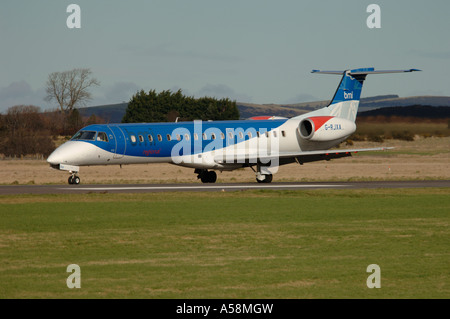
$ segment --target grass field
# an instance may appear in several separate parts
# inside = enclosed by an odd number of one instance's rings
[[[80,195],[0,196],[0,298],[450,298],[450,229],[450,198],[448,189],[381,189],[373,190],[258,191],[211,193],[95,194]],[[66,285],[68,264],[78,264],[81,269],[81,289],[69,289]],[[375,263],[381,268],[381,289],[368,289],[366,267]]]

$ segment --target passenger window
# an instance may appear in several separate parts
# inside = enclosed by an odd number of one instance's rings
[[[248,136],[250,140],[252,137],[252,133],[250,132],[248,132]]]
[[[106,133],[104,132],[99,132],[97,136],[97,141],[101,141],[108,142],[108,138]]]
[[[166,135],[168,141],[171,141],[171,135],[169,134]]]
[[[243,139],[243,133],[241,132],[239,132],[239,135],[240,139]]]
[[[225,139],[225,136],[223,132],[221,134],[221,139]]]
[[[153,136],[150,134],[148,134],[148,138],[149,142],[153,142]]]
[[[194,133],[194,140],[198,140],[198,136],[197,133]]]
[[[203,134],[203,140],[206,140],[207,138],[207,136],[204,132]]]
[[[275,131],[273,131],[273,135],[276,139],[277,135],[277,132]]]
[[[260,132],[258,131],[256,133],[258,138],[259,136],[260,138]]]
[[[139,135],[139,140],[142,144],[144,141],[144,137],[141,135]]]
[[[282,137],[286,137],[286,134],[284,130],[281,131]]]
[[[228,134],[230,139],[233,139],[234,137],[232,132],[229,132]]]
[[[216,136],[213,132],[211,135],[212,140],[215,140],[216,138]]]
[[[270,132],[268,131],[267,130],[265,134],[268,139]]]
[[[160,141],[161,142],[162,141],[162,137],[159,133],[157,136],[159,142]]]
[[[179,134],[176,134],[176,138],[179,142],[181,139],[181,138]]]
[[[134,135],[130,135],[130,138],[132,143],[136,143],[137,139],[136,141],[136,136]]]

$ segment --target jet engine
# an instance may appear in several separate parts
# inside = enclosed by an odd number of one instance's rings
[[[355,132],[356,128],[355,123],[349,120],[341,118],[330,116],[317,116],[303,119],[300,123],[298,129],[299,133],[302,138],[306,140],[319,142],[336,140],[344,138],[350,135]]]

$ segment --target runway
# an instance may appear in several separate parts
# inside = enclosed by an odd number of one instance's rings
[[[382,181],[360,182],[318,182],[296,183],[278,183],[262,184],[254,183],[210,184],[193,183],[189,184],[140,184],[96,185],[0,185],[0,195],[35,194],[69,194],[92,193],[142,193],[157,192],[204,191],[237,191],[257,189],[284,190],[337,189],[363,189],[386,188],[418,188],[431,187],[450,188],[450,180],[433,180],[429,181]]]

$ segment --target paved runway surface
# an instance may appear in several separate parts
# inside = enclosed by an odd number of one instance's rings
[[[108,185],[28,185],[0,186],[0,195],[25,194],[66,194],[89,193],[134,193],[157,192],[180,191],[235,191],[251,189],[293,190],[298,189],[362,189],[385,188],[411,188],[434,187],[446,187],[450,188],[450,180],[441,180],[437,181],[387,181],[365,182],[321,182],[299,183],[272,183],[268,184],[248,183],[218,184],[203,184],[199,183],[185,184],[136,184],[128,185],[124,184]]]

